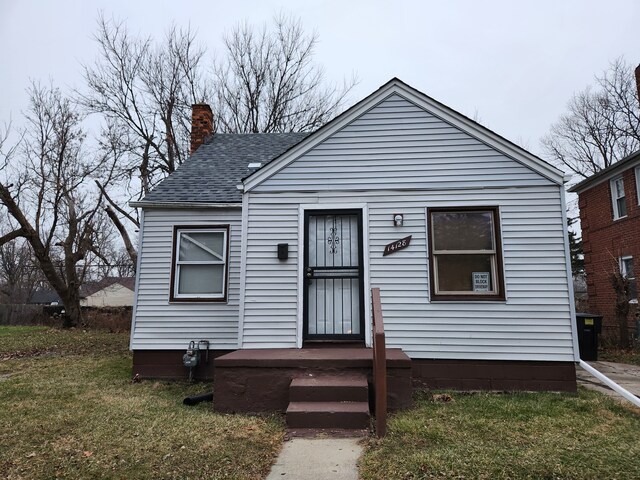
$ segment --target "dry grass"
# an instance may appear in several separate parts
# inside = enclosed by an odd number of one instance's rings
[[[0,478],[14,479],[159,478],[263,478],[280,447],[284,432],[280,419],[219,415],[213,412],[209,403],[195,407],[186,407],[181,404],[182,397],[208,389],[210,385],[189,385],[181,383],[144,382],[134,384],[130,383],[131,359],[126,347],[129,336],[122,334],[59,330],[28,327],[0,327]]]
[[[581,390],[578,395],[522,393],[514,394],[480,394],[466,395],[451,393],[452,401],[442,402],[425,393],[418,396],[415,409],[392,416],[387,437],[381,441],[371,440],[360,465],[360,471],[363,479],[582,479],[640,479],[640,410],[627,408],[609,398],[594,392]]]
[[[608,348],[600,350],[598,354],[598,360],[636,365],[640,366],[640,347],[636,347],[636,348],[625,350],[624,349]]]

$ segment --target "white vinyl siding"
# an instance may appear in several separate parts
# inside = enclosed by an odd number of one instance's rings
[[[573,361],[569,294],[564,253],[564,229],[559,185],[543,187],[457,190],[434,192],[370,191],[358,192],[358,201],[367,203],[369,210],[369,231],[364,234],[368,238],[370,285],[381,289],[388,346],[402,347],[412,358],[531,360]],[[250,194],[246,289],[243,348],[295,347],[297,331],[298,213],[299,204],[321,203],[327,207],[354,200],[350,191],[318,194]],[[506,302],[429,302],[428,265],[425,207],[476,206],[483,207],[488,204],[499,206],[504,260],[504,274],[507,297]],[[410,247],[386,257],[382,256],[385,244],[412,234]],[[279,262],[276,256],[276,244],[289,242],[289,261]],[[393,227],[392,217],[400,211],[404,216],[404,227]]]
[[[422,189],[463,188],[502,186],[507,183],[512,186],[552,185],[548,179],[425,111],[398,95],[394,94],[255,188],[253,192],[299,191],[325,191],[400,188],[407,189]]]
[[[245,301],[242,337],[242,348],[296,348],[298,335],[298,266],[301,237],[299,213],[300,204],[321,204],[328,209],[334,204],[362,203],[368,205],[368,231],[363,232],[369,251],[368,263],[370,287],[380,287],[388,346],[403,348],[412,358],[573,361],[572,319],[564,246],[565,227],[560,186],[513,159],[502,154],[397,95],[391,96],[257,186],[248,195]],[[502,246],[506,301],[490,302],[471,301],[429,302],[426,207],[481,207],[498,206]],[[412,234],[410,247],[383,257],[384,245]],[[289,260],[277,261],[276,244],[289,243]],[[404,214],[403,227],[394,227],[393,215]]]
[[[239,303],[241,212],[240,208],[200,210],[194,209],[146,209],[144,213],[144,225],[141,233],[142,239],[138,292],[131,346],[132,350],[145,349],[186,349],[190,340],[208,340],[212,349],[232,349],[237,346]],[[229,236],[229,265],[227,302],[211,303],[173,303],[169,301],[173,235],[174,225],[230,225]]]

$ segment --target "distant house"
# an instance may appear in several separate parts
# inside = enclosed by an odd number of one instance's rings
[[[113,307],[132,306],[134,297],[135,277],[107,277],[101,281],[85,285],[81,289],[81,298],[80,303],[82,307]]]
[[[39,289],[32,293],[32,295],[27,299],[26,304],[34,306],[27,310],[26,309],[27,314],[23,316],[23,321],[27,320],[37,313],[42,313],[48,316],[55,316],[64,312],[64,305],[59,295],[54,290],[48,289]]]
[[[80,303],[82,307],[109,307],[132,306],[133,302],[135,283],[135,277],[107,277],[100,281],[86,283],[80,287]],[[27,302],[28,304],[47,305],[63,305],[61,298],[54,290],[42,289],[33,293]]]
[[[604,328],[612,328],[616,326],[615,313],[615,293],[611,283],[611,274],[618,272],[627,277],[630,283],[630,301],[635,311],[638,301],[637,273],[640,266],[640,150],[579,183],[568,191],[578,193],[588,299],[590,312],[604,315]]]
[[[54,290],[44,289],[36,290],[29,298],[26,303],[36,305],[62,305],[62,301],[58,294]]]

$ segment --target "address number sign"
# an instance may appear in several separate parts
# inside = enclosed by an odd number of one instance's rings
[[[402,239],[392,242],[385,246],[383,256],[386,256],[408,247],[410,243],[412,237],[411,235]]]

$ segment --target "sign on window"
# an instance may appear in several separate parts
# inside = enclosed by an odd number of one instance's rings
[[[473,292],[486,292],[490,290],[490,272],[472,272],[473,280]]]

